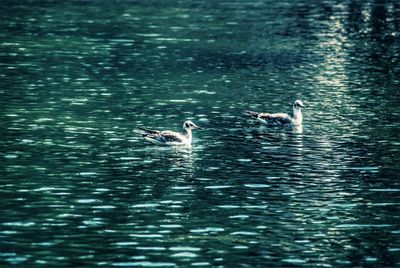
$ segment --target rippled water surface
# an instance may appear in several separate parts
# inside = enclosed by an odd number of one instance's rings
[[[21,1],[1,0],[0,5],[0,209],[0,266],[43,267],[82,267],[86,266],[149,267],[391,267],[400,266],[400,105],[400,4],[396,1],[367,0],[325,1],[208,1],[204,0],[142,1]],[[151,145],[140,137],[136,127],[179,130],[188,118],[205,129],[194,133],[193,147],[171,148]],[[305,105],[303,127],[294,129],[262,126],[244,116],[243,110],[286,112],[295,99],[302,99]]]

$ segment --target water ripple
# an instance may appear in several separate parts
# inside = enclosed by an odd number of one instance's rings
[[[392,1],[204,1],[64,1],[4,1],[0,13],[2,24],[0,51],[1,182],[0,263],[6,266],[74,266],[176,267],[199,266],[225,267],[292,266],[364,266],[399,267],[399,180],[399,84],[399,6]],[[179,148],[154,146],[142,139],[138,126],[179,131],[184,120],[192,120],[204,129],[193,132],[193,146]],[[259,124],[244,114],[245,109],[266,112],[290,112],[294,99],[303,99],[303,127],[271,127]]]

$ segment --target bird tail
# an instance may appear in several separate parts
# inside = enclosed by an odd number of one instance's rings
[[[144,131],[140,134],[142,134],[142,136],[146,136],[150,134],[157,134],[160,132],[156,130],[152,130],[144,127],[138,127],[139,130]]]
[[[246,110],[245,113],[247,115],[251,116],[253,118],[257,118],[259,114],[259,112],[250,111]]]

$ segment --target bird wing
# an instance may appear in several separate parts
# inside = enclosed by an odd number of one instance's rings
[[[148,140],[151,141],[162,144],[175,143],[182,143],[183,141],[182,135],[181,135],[178,133],[171,131],[161,131],[163,132],[158,131],[154,131],[150,133],[148,132],[142,134],[143,137]]]
[[[273,114],[264,114],[262,115],[262,119],[266,120],[268,123],[275,124],[282,124],[282,125],[291,123],[290,117],[288,114],[284,113],[275,113]]]
[[[262,122],[262,123],[274,125],[283,125],[292,123],[292,121],[291,116],[285,113],[263,113],[251,111],[245,111],[245,114],[249,115],[253,118],[258,120]]]
[[[259,113],[258,116],[258,118],[265,120],[271,119],[270,118],[271,114],[269,113]]]
[[[176,132],[170,131],[164,131],[160,133],[160,138],[165,142],[172,143],[172,142],[176,143],[180,143],[183,142],[183,138],[182,135]]]

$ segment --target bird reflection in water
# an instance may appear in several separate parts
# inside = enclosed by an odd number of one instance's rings
[[[191,146],[178,146],[166,147],[154,146],[150,146],[146,149],[152,154],[151,159],[157,159],[157,162],[162,166],[158,168],[170,171],[181,171],[182,175],[192,177],[194,172],[194,156],[195,152]]]

